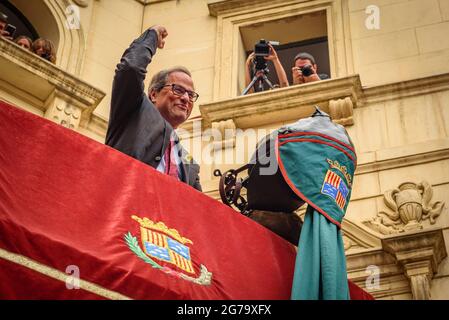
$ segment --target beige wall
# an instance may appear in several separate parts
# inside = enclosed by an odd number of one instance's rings
[[[325,6],[332,16],[328,22],[330,36],[334,37],[334,67],[343,77],[353,72],[360,75],[363,88],[376,88],[382,85],[400,83],[390,88],[386,86],[379,101],[374,91],[365,90],[353,113],[353,124],[346,127],[356,146],[358,157],[358,164],[352,197],[346,217],[348,221],[358,224],[375,216],[378,212],[387,210],[383,198],[383,193],[406,181],[420,182],[426,179],[433,187],[433,199],[447,203],[441,215],[431,227],[443,229],[447,249],[449,245],[449,88],[440,82],[427,83],[424,78],[449,72],[449,0],[325,0],[307,1],[259,1],[272,6],[267,16],[275,13],[279,4],[291,5],[299,10],[304,6],[316,3]],[[233,61],[241,52],[221,60],[217,42],[239,48],[240,41],[227,43],[232,37],[217,27],[221,19],[210,15],[206,0],[179,0],[151,1],[145,5],[144,1],[126,0],[89,0],[87,7],[80,8],[82,33],[86,45],[78,78],[107,93],[93,113],[100,118],[107,120],[109,114],[110,94],[115,67],[129,44],[151,25],[158,24],[165,26],[169,32],[165,48],[158,51],[147,71],[146,88],[152,75],[161,69],[183,64],[192,71],[195,86],[200,97],[191,116],[201,118],[199,106],[213,101],[215,82],[220,80],[216,73],[225,67],[234,68]],[[447,257],[441,263],[431,285],[432,297],[438,299],[449,299],[449,261]],[[217,178],[212,175],[215,164],[203,164],[201,174],[203,188],[207,194],[217,197]],[[0,87],[0,97],[24,106],[32,112],[43,115],[43,111],[32,107],[31,101],[14,94],[15,90],[9,86],[7,90]],[[365,26],[367,5],[377,5],[380,9],[380,30],[368,30]],[[77,130],[101,142],[104,137],[106,120],[92,134],[89,127]],[[420,81],[412,93],[402,89],[407,81],[414,79]],[[275,129],[286,122],[256,125],[255,128]],[[411,294],[402,292],[387,298],[411,298]],[[244,163],[217,166],[223,170],[234,168]],[[255,147],[250,145],[247,149],[246,160]],[[228,25],[226,31],[239,32]],[[224,151],[230,153],[236,152],[232,148]],[[252,15],[246,11],[245,20]]]
[[[81,78],[85,80],[107,93],[107,95],[94,112],[105,119],[109,118],[110,96],[115,67],[120,62],[120,57],[133,40],[140,35],[142,28],[143,5],[137,1],[121,0],[103,0],[99,1],[91,1],[91,4],[86,8],[81,8],[82,25],[86,35],[86,50]]]
[[[449,41],[447,35],[449,28],[449,6],[447,0],[429,0],[425,1],[417,0],[349,0],[350,22],[355,72],[360,74],[363,85],[370,86],[406,80],[449,72]],[[381,21],[379,30],[368,30],[365,26],[365,20],[367,16],[364,9],[369,5],[377,5],[380,9],[380,15]]]
[[[166,26],[168,33],[165,48],[158,51],[150,67],[146,82],[146,88],[150,79],[158,70],[177,65],[184,65],[191,71],[195,84],[196,91],[201,95],[190,117],[200,116],[198,106],[199,104],[212,100],[212,93],[214,73],[215,44],[216,30],[216,19],[210,16],[208,11],[207,2],[203,0],[190,0],[188,1],[167,1],[151,4],[145,7],[143,22],[144,29],[155,24]]]

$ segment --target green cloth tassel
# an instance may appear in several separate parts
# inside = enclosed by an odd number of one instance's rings
[[[293,300],[350,300],[346,268],[346,261],[343,241],[340,229],[309,205],[306,212],[304,223],[302,227],[299,243],[294,275],[291,298]]]

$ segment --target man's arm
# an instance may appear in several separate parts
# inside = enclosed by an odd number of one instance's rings
[[[287,76],[285,71],[279,59],[275,50],[271,44],[269,44],[270,50],[270,55],[264,59],[269,60],[273,62],[279,82],[279,86],[282,87],[288,87],[289,85]]]
[[[10,33],[4,30],[1,30],[0,32],[0,36],[1,36],[8,40],[13,41],[13,38],[8,34]]]
[[[139,109],[145,94],[144,89],[144,81],[146,74],[146,69],[156,52],[156,48],[161,46],[161,40],[160,31],[156,27],[152,27],[143,33],[138,39],[134,40],[130,46],[124,53],[119,64],[117,66],[113,83],[111,99],[110,121],[110,126],[121,120],[129,114]]]
[[[303,84],[305,82],[301,71],[299,67],[294,66],[293,68],[292,66],[292,72],[293,84],[295,85],[299,84]]]
[[[265,59],[273,62],[279,82],[279,87],[285,87],[289,86],[288,79],[285,71],[279,59],[275,50],[271,44],[269,44],[270,49],[270,53]],[[248,57],[246,61],[245,80],[246,88],[250,84],[251,80],[250,75],[250,70],[255,55],[253,51]],[[255,91],[252,87],[248,92],[251,93]]]
[[[252,65],[254,56],[255,56],[254,52],[252,52],[248,57],[246,61],[245,68],[245,88],[248,87],[248,86],[251,82],[250,70]],[[253,93],[254,91],[253,87],[247,92],[249,93]]]

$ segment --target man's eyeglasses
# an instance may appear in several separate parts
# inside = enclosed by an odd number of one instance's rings
[[[181,86],[176,84],[166,84],[168,85],[164,85],[162,88],[164,87],[171,86],[172,91],[175,95],[182,96],[187,92],[188,96],[190,101],[193,102],[197,101],[197,100],[199,96],[196,92],[187,90]]]

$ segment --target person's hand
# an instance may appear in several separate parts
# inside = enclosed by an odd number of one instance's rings
[[[158,48],[162,49],[164,47],[165,43],[165,39],[168,35],[168,33],[165,27],[157,25],[150,27],[151,30],[155,30],[158,36]]]
[[[276,52],[273,46],[269,43],[268,44],[269,48],[270,46],[270,51],[268,56],[264,57],[266,61],[267,60],[271,61],[275,60],[278,60],[278,57]]]
[[[310,70],[312,73],[310,75],[306,76],[303,74],[303,79],[305,83],[316,82],[314,81],[319,81],[321,80],[316,72],[316,67],[312,67]]]
[[[255,72],[255,76],[259,78],[259,77],[263,77],[264,75],[265,74],[263,70],[258,70]]]
[[[249,67],[252,63],[255,56],[255,54],[253,51],[248,57],[246,61],[246,66]]]
[[[3,30],[1,31],[0,32],[1,32],[0,35],[8,40],[13,41],[13,38],[8,34],[10,33],[4,30]]]
[[[317,74],[315,73],[311,74],[311,75],[307,77],[302,77],[304,78],[304,82],[307,83],[312,82],[319,81],[321,80]]]
[[[301,84],[305,83],[304,77],[302,73],[302,72],[299,67],[293,67],[292,70],[293,84]]]

